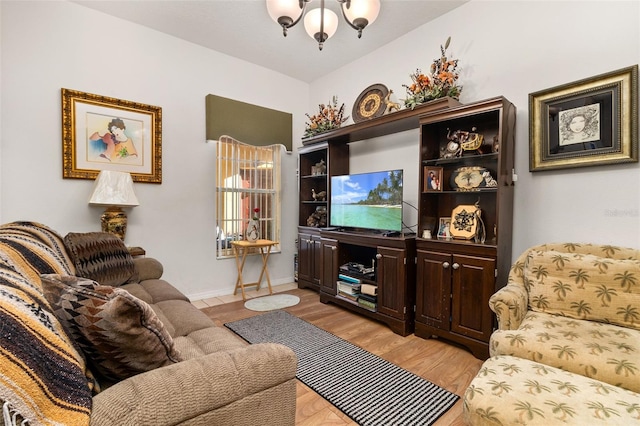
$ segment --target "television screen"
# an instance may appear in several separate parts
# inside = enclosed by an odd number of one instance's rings
[[[331,176],[330,220],[328,225],[338,227],[350,227],[370,229],[385,231],[402,231],[403,175],[403,170],[394,170],[336,176]]]

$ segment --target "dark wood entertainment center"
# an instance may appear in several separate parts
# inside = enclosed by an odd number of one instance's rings
[[[320,282],[320,301],[324,303],[332,302],[383,322],[389,326],[395,333],[405,336],[413,332],[413,312],[415,301],[415,237],[386,237],[369,233],[320,230],[321,244],[320,261],[321,265]],[[340,266],[350,262],[355,262],[363,264],[375,264],[375,275],[368,279],[352,273],[346,273],[360,279],[362,283],[367,283],[377,286],[377,310],[373,312],[339,295],[336,287]]]
[[[495,325],[495,319],[488,307],[488,299],[498,289],[505,285],[511,261],[511,237],[512,231],[515,107],[504,98],[499,97],[463,106],[452,98],[445,98],[323,133],[303,140],[299,153],[298,287],[317,290],[323,303],[331,302],[385,323],[395,332],[403,336],[414,333],[421,338],[441,337],[467,346],[477,358],[487,358],[489,337]],[[388,135],[416,128],[420,128],[420,193],[418,211],[418,235],[383,236],[379,233],[330,229],[327,224],[330,211],[331,177],[349,173],[349,143]],[[460,204],[472,204],[478,200],[487,234],[485,241],[436,238],[438,229],[434,227],[434,219],[451,216],[452,208]],[[377,286],[377,305],[374,311],[342,296],[337,288],[341,266],[351,262],[375,266],[375,275],[360,277],[360,282]],[[489,153],[468,153],[452,158],[441,158],[442,149],[447,143],[450,129],[466,129],[477,128],[495,148]],[[484,167],[498,183],[495,187],[461,191],[449,183],[458,168],[466,166]],[[442,189],[434,193],[426,189],[422,171],[432,167],[442,168]],[[431,230],[432,238],[423,238],[422,231]],[[324,192],[324,197],[313,196]]]

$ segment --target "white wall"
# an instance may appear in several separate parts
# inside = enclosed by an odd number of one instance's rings
[[[231,293],[237,277],[234,259],[215,260],[215,144],[205,142],[205,95],[214,94],[294,114],[294,139],[300,139],[304,126],[303,112],[308,101],[308,84],[152,30],[64,1],[23,2],[1,1],[1,16],[1,110],[0,221],[35,220],[50,226],[62,234],[99,230],[99,217],[103,209],[87,205],[93,180],[62,179],[61,110],[61,87],[162,107],[163,119],[162,145],[163,181],[161,185],[136,183],[135,189],[141,205],[129,211],[129,224],[126,243],[145,247],[148,256],[158,258],[165,266],[165,278],[193,299]],[[270,260],[271,279],[275,283],[292,282],[297,218],[297,210],[283,208],[282,253],[273,255]],[[286,155],[283,161],[284,206],[297,205],[296,155]],[[256,257],[248,261],[247,278],[257,274],[260,260]]]
[[[460,101],[467,103],[503,94],[518,107],[516,166],[520,178],[517,182],[514,235],[514,256],[535,243],[550,241],[589,241],[640,247],[640,164],[636,164],[533,173],[528,172],[528,93],[635,64],[640,62],[640,2],[473,1],[309,85],[256,66],[65,1],[20,2],[0,1],[0,221],[29,220],[41,221],[62,233],[98,230],[100,208],[87,206],[92,180],[62,179],[60,89],[64,87],[163,107],[163,185],[135,184],[141,205],[130,211],[127,243],[142,246],[165,265],[165,277],[193,299],[230,293],[237,273],[232,260],[216,261],[214,246],[214,206],[215,146],[205,143],[204,97],[210,93],[293,113],[294,141],[298,145],[304,129],[304,112],[316,113],[317,103],[326,103],[336,94],[350,112],[353,100],[370,84],[383,83],[395,92],[396,98],[404,98],[403,84],[417,67],[427,70],[449,34],[453,37],[449,52],[460,60],[464,90]],[[405,202],[417,203],[417,130],[352,146],[351,169],[355,172],[396,168],[405,169]],[[272,256],[270,271],[274,282],[291,280],[295,236],[296,206],[295,156],[285,157],[282,254]],[[405,222],[412,226],[416,220],[408,207]],[[257,258],[248,271],[257,272]]]
[[[502,95],[515,104],[518,109],[516,139],[516,171],[519,177],[515,192],[513,256],[538,243],[557,241],[591,242],[640,247],[640,163],[529,173],[528,94],[537,91],[640,63],[640,1],[491,1],[473,0],[461,7],[362,58],[312,83],[309,110],[336,94],[349,112],[359,93],[371,84],[381,83],[393,90],[396,98],[403,99],[406,92],[401,84],[410,84],[409,74],[420,68],[426,72],[449,35],[453,38],[447,53],[460,60],[462,92],[461,102],[468,103]],[[389,137],[352,149],[351,168],[359,172],[403,165],[405,170],[418,169],[418,132],[414,133],[415,147],[408,146],[406,132],[397,138]],[[403,161],[398,160],[393,147],[397,145]],[[405,193],[409,192],[409,181],[405,180]]]

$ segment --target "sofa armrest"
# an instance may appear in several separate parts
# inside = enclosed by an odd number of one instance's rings
[[[290,348],[277,344],[265,343],[252,345],[229,351],[214,353],[143,373],[120,382],[105,390],[94,397],[91,418],[91,426],[134,425],[176,425],[202,416],[206,418],[208,413],[229,405],[244,398],[282,384],[295,378],[298,359]],[[292,395],[281,395],[291,399],[290,413],[278,413],[284,416],[295,417],[295,386],[291,386]],[[260,410],[269,410],[269,404],[265,404]]]
[[[509,281],[506,286],[502,288],[492,295],[489,300],[489,308],[496,314],[498,322],[498,328],[501,330],[514,330],[518,328],[523,320],[528,308],[528,293],[522,282]]]
[[[153,258],[147,257],[142,258],[134,258],[133,260],[135,268],[137,274],[136,279],[138,282],[150,279],[158,279],[162,277],[163,273],[163,265],[157,260]]]

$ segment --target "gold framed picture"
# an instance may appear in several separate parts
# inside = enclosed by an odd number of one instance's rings
[[[632,162],[638,162],[638,64],[630,67],[529,94],[530,171],[535,171]]]
[[[135,182],[162,183],[161,143],[162,137],[162,111],[160,107],[62,88],[62,95],[63,178],[95,179],[101,170],[129,172]]]

